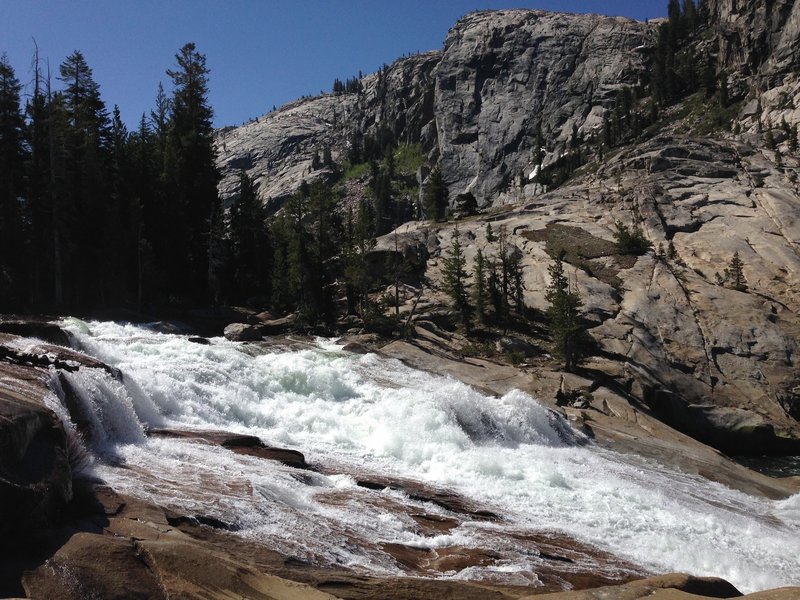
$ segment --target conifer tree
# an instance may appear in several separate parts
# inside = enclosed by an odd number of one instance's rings
[[[744,264],[737,250],[735,252],[728,265],[725,269],[722,275],[716,274],[717,284],[722,285],[727,284],[730,288],[743,292],[747,290],[747,285],[743,270]]]
[[[111,211],[107,201],[110,191],[109,180],[111,127],[108,113],[100,96],[99,85],[94,81],[92,72],[81,52],[75,51],[59,66],[59,79],[65,86],[63,92],[55,97],[51,115],[60,112],[64,119],[63,144],[58,144],[63,153],[64,183],[63,193],[57,199],[63,208],[60,214],[63,224],[63,259],[68,302],[80,304],[106,298],[107,289],[97,289],[99,282],[94,276],[97,270],[108,272],[113,268],[108,259],[114,254],[108,239]],[[55,120],[51,119],[51,135],[57,135]]]
[[[24,193],[24,172],[27,153],[24,144],[24,121],[20,104],[20,96],[21,86],[5,54],[0,59],[0,175],[0,238],[0,310],[20,309],[25,299],[26,282],[23,280],[25,248],[25,234],[23,226],[24,207],[20,201]]]
[[[567,276],[564,271],[562,259],[558,257],[548,269],[551,281],[547,289],[545,297],[549,304],[547,312],[553,338],[555,353],[563,359],[565,372],[573,372],[585,349],[586,328],[581,319],[580,310],[583,303],[579,294],[570,288]]]
[[[211,215],[217,203],[217,184],[220,177],[216,167],[213,141],[212,110],[208,103],[208,70],[205,56],[198,52],[194,43],[186,43],[176,55],[177,68],[166,71],[174,84],[169,125],[169,151],[174,157],[174,173],[168,173],[174,190],[174,212],[177,217],[171,241],[170,279],[175,282],[176,291],[194,300],[201,300],[207,287],[209,226]]]
[[[309,224],[313,228],[309,236],[310,245],[311,271],[309,275],[309,288],[307,297],[306,314],[310,322],[332,323],[335,319],[334,289],[339,267],[338,263],[339,245],[341,238],[341,224],[338,211],[335,209],[338,199],[329,185],[320,180],[311,185],[309,207]]]
[[[369,292],[371,284],[371,280],[367,256],[368,252],[375,246],[376,241],[372,234],[372,218],[370,205],[365,198],[360,200],[356,214],[349,213],[345,226],[345,238],[346,242],[343,254],[343,266],[348,310],[348,314],[360,314],[364,319],[369,311]]]
[[[447,204],[447,191],[442,176],[441,171],[437,165],[432,171],[425,186],[423,198],[423,206],[426,218],[433,220],[437,220],[443,218]]]
[[[454,308],[459,311],[464,329],[469,335],[472,310],[467,292],[466,281],[467,276],[466,267],[466,262],[461,245],[459,231],[457,227],[453,231],[451,244],[443,261],[443,286],[444,290],[452,300]]]
[[[486,318],[486,307],[488,299],[487,280],[487,269],[486,260],[484,257],[482,249],[478,248],[473,265],[474,298],[476,315],[480,323],[484,323]]]
[[[240,175],[238,196],[230,209],[229,239],[232,262],[232,277],[237,300],[245,301],[253,297],[268,298],[270,293],[270,251],[271,247],[266,222],[266,215],[262,205],[254,182],[245,171],[241,171]]]

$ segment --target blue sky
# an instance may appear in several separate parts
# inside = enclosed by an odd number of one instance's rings
[[[210,75],[210,101],[215,111],[215,126],[240,124],[302,95],[329,91],[335,77],[344,80],[362,71],[366,74],[404,54],[440,48],[450,27],[461,15],[479,8],[533,8],[627,16],[643,20],[665,15],[667,0],[304,0],[49,0],[0,0],[0,53],[6,53],[21,82],[31,81],[31,60],[35,38],[43,59],[48,59],[54,76],[62,60],[76,48],[84,53],[109,108],[118,103],[124,121],[134,127],[142,113],[151,109],[159,80],[169,89],[165,70],[173,66],[175,53],[185,43],[192,40],[207,58]]]

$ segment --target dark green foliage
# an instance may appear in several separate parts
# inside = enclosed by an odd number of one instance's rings
[[[552,334],[555,353],[563,359],[565,371],[572,372],[586,351],[587,343],[586,327],[580,313],[583,302],[578,292],[571,289],[560,258],[557,258],[548,270],[551,280],[546,292],[545,297],[549,305],[547,312]]]
[[[444,217],[447,204],[447,189],[444,183],[441,171],[437,165],[432,171],[429,176],[424,189],[423,204],[423,208],[426,218],[433,220],[438,220]]]
[[[21,219],[13,234],[2,234],[3,243],[12,244],[14,251],[2,251],[25,267],[6,267],[7,261],[0,258],[5,281],[14,273],[14,288],[32,310],[88,309],[103,306],[162,304],[171,296],[198,302],[208,302],[209,262],[211,241],[210,228],[223,222],[216,192],[218,178],[214,158],[210,108],[207,104],[207,72],[204,59],[189,43],[178,56],[178,69],[170,74],[176,86],[171,101],[160,87],[150,122],[143,116],[136,131],[128,132],[116,107],[110,116],[83,53],[74,52],[59,65],[57,84],[42,76],[37,53],[34,57],[33,89],[25,111],[27,123],[22,127],[18,95],[14,98],[13,76],[4,60],[0,65],[0,125],[3,129],[0,145],[17,145],[23,133],[22,153],[13,158],[3,149],[2,194],[13,188],[14,203],[2,202],[4,222]],[[16,105],[16,120],[8,108]]]
[[[721,276],[718,272],[716,275],[717,285],[726,285],[735,290],[743,292],[747,290],[747,285],[743,270],[744,264],[739,255],[737,250],[732,257],[728,265]]]
[[[466,285],[467,274],[466,267],[466,260],[463,253],[459,237],[459,231],[455,227],[452,237],[452,241],[443,262],[443,289],[450,297],[456,310],[460,313],[462,325],[467,333],[469,333],[472,310]]]
[[[266,219],[266,213],[259,198],[255,184],[245,171],[240,173],[239,193],[230,210],[229,240],[233,274],[232,279],[233,292],[239,302],[247,302],[254,297],[260,299],[263,305],[270,296],[271,246]]]
[[[489,258],[481,251],[473,268],[476,288],[476,304],[482,304],[479,310],[485,314],[480,320],[486,320],[485,312],[487,304],[491,305],[494,319],[498,324],[507,325],[509,321],[511,306],[520,316],[524,311],[524,285],[522,275],[522,253],[508,241],[508,236],[505,227],[501,227],[497,236],[492,235],[491,239],[497,242],[493,257]]]
[[[170,196],[166,199],[172,204],[171,211],[176,217],[168,263],[168,273],[177,293],[188,299],[201,300],[207,288],[208,268],[207,246],[211,216],[217,201],[217,184],[220,177],[216,167],[213,141],[212,110],[208,104],[208,72],[205,56],[199,53],[194,43],[186,43],[176,55],[177,69],[167,71],[174,85],[169,132],[168,155],[164,161],[170,168],[167,173]]]
[[[482,323],[486,320],[486,306],[488,299],[488,293],[486,277],[486,260],[483,255],[483,251],[479,248],[475,255],[475,261],[472,266],[473,294],[475,302],[475,314],[478,318],[478,321]]]
[[[615,230],[613,234],[618,251],[621,254],[640,255],[646,253],[651,247],[651,245],[640,228],[636,226],[631,229],[619,220],[615,225]]]
[[[361,73],[359,76],[350,78],[343,82],[338,78],[335,79],[332,87],[333,94],[356,93],[361,93],[363,89],[360,81],[361,77]]]
[[[24,122],[20,104],[20,96],[21,86],[7,58],[4,54],[0,59],[0,310],[19,310],[25,302],[24,259],[24,206],[20,201],[24,193],[24,176],[25,164],[28,156],[24,143]]]
[[[344,234],[345,243],[342,258],[347,304],[347,314],[359,314],[365,319],[370,311],[369,291],[372,284],[372,280],[367,259],[368,252],[374,248],[376,242],[371,232],[373,219],[370,204],[363,198],[359,203],[355,216],[350,210],[345,221]]]
[[[524,311],[524,283],[522,277],[522,267],[521,263],[522,255],[516,247],[512,252],[508,253],[506,260],[507,262],[507,270],[509,281],[508,290],[509,296],[513,301],[516,313],[521,316]]]
[[[695,48],[689,43],[706,25],[708,12],[705,6],[698,7],[692,0],[685,0],[682,6],[678,0],[668,0],[668,20],[660,27],[658,40],[653,56],[652,75],[650,85],[653,96],[660,105],[667,105],[698,89],[701,83],[708,94],[712,85],[713,67],[708,64],[710,57],[700,57],[695,54]],[[705,64],[701,77],[698,77],[697,66]]]
[[[770,150],[775,150],[776,146],[776,142],[771,127],[768,126],[767,130],[764,137],[764,142],[767,148],[772,149]]]
[[[274,255],[272,273],[272,292],[273,306],[282,311],[297,311],[300,321],[310,326],[321,323],[331,323],[335,317],[334,293],[336,280],[341,271],[339,240],[343,237],[339,213],[334,209],[338,199],[331,188],[323,182],[316,182],[310,186],[303,186],[293,196],[273,223]]]

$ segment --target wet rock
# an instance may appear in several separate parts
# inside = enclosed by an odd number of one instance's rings
[[[236,434],[222,431],[160,429],[152,429],[148,431],[148,436],[185,439],[190,440],[200,440],[227,448],[238,454],[243,454],[280,462],[288,466],[303,469],[309,468],[302,453],[295,450],[267,446],[257,436]]]
[[[88,598],[101,598],[109,600],[159,600],[167,598],[157,577],[141,559],[133,540],[87,533],[77,533],[61,549],[41,567],[24,575],[23,583],[27,596],[33,598],[57,598],[65,600],[84,600]]]
[[[359,342],[351,341],[343,346],[342,350],[356,354],[369,354],[372,350],[370,347]]]
[[[44,525],[72,499],[72,479],[66,435],[57,416],[45,405],[45,398],[50,392],[45,382],[47,371],[0,362],[0,516],[0,534],[4,537]]]
[[[0,332],[16,335],[22,337],[36,338],[52,344],[69,347],[70,343],[68,333],[55,323],[37,320],[0,320]]]
[[[231,341],[243,342],[244,341],[260,341],[265,334],[261,326],[242,323],[233,323],[226,326],[224,330],[224,337]]]
[[[264,321],[260,324],[259,328],[263,333],[263,335],[272,336],[282,335],[292,331],[297,321],[297,317],[294,313],[281,318]]]

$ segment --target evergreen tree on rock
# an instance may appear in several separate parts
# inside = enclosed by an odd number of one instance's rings
[[[459,311],[464,329],[469,334],[472,311],[466,286],[467,273],[466,268],[466,261],[460,241],[459,228],[455,228],[452,235],[452,242],[443,261],[443,288],[453,302],[454,308]]]
[[[586,328],[581,317],[580,312],[583,302],[578,292],[571,289],[569,283],[568,278],[564,271],[563,262],[559,256],[548,269],[551,281],[547,289],[545,297],[549,304],[547,312],[554,344],[554,352],[564,360],[564,371],[573,372],[585,349],[586,339]]]
[[[444,217],[447,204],[447,190],[444,183],[441,171],[437,165],[432,171],[429,176],[425,186],[423,200],[423,207],[427,218],[433,220],[438,220]]]

